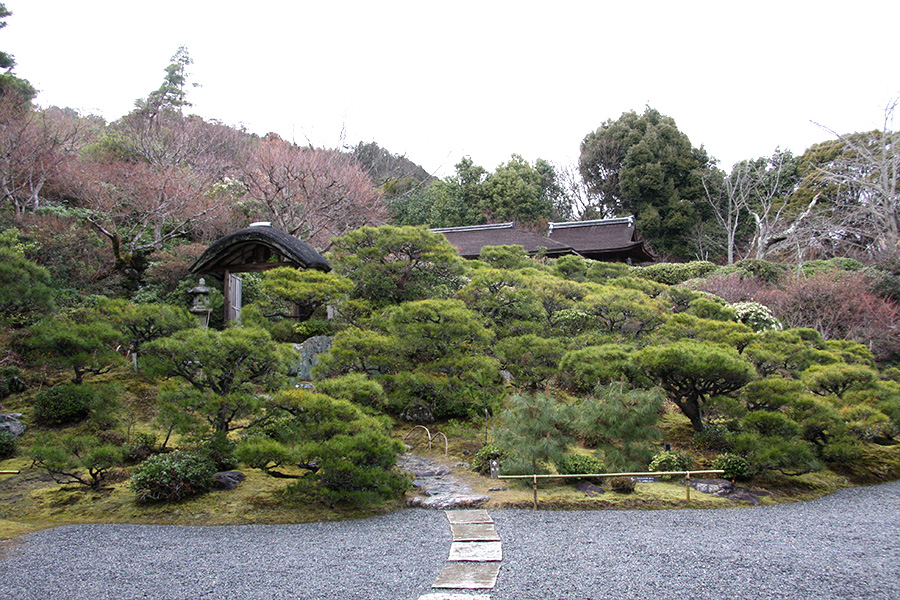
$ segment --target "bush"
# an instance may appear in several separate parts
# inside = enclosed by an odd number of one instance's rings
[[[768,330],[781,331],[783,327],[778,319],[774,316],[769,308],[756,302],[738,302],[731,305],[731,308],[735,311],[738,321],[750,327],[756,332],[766,331]]]
[[[26,388],[26,384],[20,377],[21,373],[19,369],[14,367],[8,367],[0,370],[0,400],[5,398],[14,393],[22,392]]]
[[[376,429],[367,429],[351,435],[340,434],[318,444],[315,453],[319,460],[319,467],[314,476],[304,476],[286,488],[285,492],[303,498],[325,501],[330,505],[338,504],[361,506],[375,504],[398,498],[410,487],[410,480],[406,474],[394,468],[397,454],[404,449],[399,441],[391,439],[386,432]]]
[[[212,488],[214,475],[216,471],[214,463],[207,457],[197,453],[182,452],[152,456],[137,467],[131,479],[131,485],[139,502],[162,501],[177,501],[195,495],[204,493]]]
[[[144,461],[154,453],[157,441],[155,434],[140,432],[134,434],[131,439],[127,444],[125,450],[125,461],[131,463],[138,463]]]
[[[726,306],[723,302],[704,297],[700,297],[693,300],[689,303],[688,308],[684,311],[699,318],[720,321],[736,321],[738,316],[733,308]]]
[[[13,434],[5,430],[0,430],[0,459],[10,458],[16,454],[17,448],[17,439]]]
[[[609,480],[610,489],[615,492],[623,494],[629,494],[634,492],[635,488],[635,482],[629,477],[614,477]]]
[[[770,284],[776,284],[781,275],[789,269],[784,265],[759,259],[752,259],[748,258],[736,262],[733,266],[764,282]]]
[[[841,439],[830,443],[821,449],[821,459],[829,463],[842,464],[849,464],[857,461],[862,458],[863,450],[859,443],[850,439]]]
[[[604,385],[616,381],[634,379],[639,374],[631,362],[631,352],[629,348],[620,344],[603,344],[575,350],[565,353],[559,362],[557,373],[560,383],[570,391],[584,393],[590,392],[598,385]]]
[[[721,451],[729,449],[729,444],[727,438],[727,429],[721,426],[714,425],[710,425],[700,432],[695,432],[694,439],[697,447],[702,450]]]
[[[664,451],[655,455],[651,461],[649,467],[650,471],[666,472],[669,471],[686,471],[691,469],[693,465],[693,458],[687,454],[676,452]],[[660,479],[665,480],[675,479],[679,476],[661,476]]]
[[[345,399],[357,404],[373,408],[382,409],[385,403],[385,394],[382,386],[377,382],[368,378],[364,373],[351,373],[341,376],[317,381],[314,386],[317,391],[335,398]]]
[[[751,479],[752,475],[750,463],[744,458],[738,455],[731,453],[722,453],[717,456],[712,463],[711,469],[721,469],[725,471],[723,477],[726,479],[744,481]]]
[[[675,285],[695,278],[702,277],[718,269],[716,265],[707,261],[695,261],[686,263],[659,263],[631,270],[630,275],[637,277],[642,277],[650,280],[669,285]]]
[[[207,440],[201,445],[200,449],[213,463],[218,471],[225,471],[233,469],[237,467],[237,461],[235,457],[235,452],[236,442],[227,436],[227,432],[217,431]]]
[[[606,468],[603,462],[594,457],[580,454],[567,454],[555,463],[558,473],[567,475],[584,474],[597,474],[605,472]],[[603,479],[599,478],[595,478],[587,477],[576,479],[576,481],[585,480],[600,485]]]
[[[80,484],[97,490],[114,467],[122,462],[122,448],[109,444],[104,444],[95,436],[84,436],[69,434],[58,436],[45,433],[39,436],[28,450],[34,467],[45,469],[56,482],[62,484]]]
[[[627,276],[631,274],[633,268],[623,263],[598,262],[591,262],[585,274],[585,278],[589,281],[602,283],[608,279]]]
[[[475,453],[474,457],[471,464],[473,470],[482,475],[490,475],[490,464],[492,460],[501,460],[506,457],[506,453],[501,448],[494,444],[487,444]]]
[[[34,413],[35,421],[41,425],[50,426],[66,425],[80,422],[89,416],[96,393],[92,386],[69,384],[51,387],[38,393],[35,398]]]

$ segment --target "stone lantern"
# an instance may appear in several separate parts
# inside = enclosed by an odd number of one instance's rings
[[[208,327],[211,310],[209,299],[210,288],[206,286],[204,278],[200,278],[198,285],[190,289],[189,292],[193,297],[193,303],[189,310],[193,314],[197,317],[199,326]]]

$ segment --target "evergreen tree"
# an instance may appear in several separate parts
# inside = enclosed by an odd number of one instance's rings
[[[495,432],[496,444],[510,457],[500,466],[504,474],[533,474],[546,472],[549,465],[560,461],[573,440],[568,434],[574,419],[570,406],[561,403],[550,395],[543,393],[530,393],[510,397],[507,408],[499,416],[499,424]]]

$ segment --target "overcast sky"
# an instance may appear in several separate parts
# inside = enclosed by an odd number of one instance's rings
[[[648,105],[674,118],[695,146],[702,145],[728,169],[737,160],[769,154],[778,146],[798,152],[831,136],[811,120],[843,133],[880,127],[885,105],[900,92],[896,31],[900,3],[881,1],[626,2],[582,1],[410,1],[194,0],[137,2],[128,0],[2,0],[13,14],[0,34],[0,49],[16,55],[16,73],[39,89],[38,104],[74,107],[115,121],[162,82],[165,67],[180,45],[186,46],[194,62],[189,80],[202,86],[188,92],[195,113],[262,134],[273,131],[285,138],[326,147],[372,141],[443,176],[466,154],[490,171],[517,152],[531,162],[540,157],[561,165],[576,162],[582,138],[607,120]]]

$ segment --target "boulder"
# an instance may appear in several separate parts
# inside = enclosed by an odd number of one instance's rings
[[[25,431],[26,426],[18,420],[22,417],[22,413],[9,413],[7,414],[0,414],[0,430],[9,431],[13,436],[18,437]]]
[[[590,482],[581,480],[576,483],[575,488],[590,497],[595,495],[605,493],[604,489]]]
[[[294,344],[294,349],[299,356],[299,360],[291,368],[292,373],[295,373],[297,378],[301,380],[312,380],[311,370],[318,362],[318,356],[330,349],[333,337],[329,336],[313,336],[299,344]]]
[[[433,414],[430,408],[423,404],[418,403],[409,407],[400,414],[401,419],[407,422],[419,424],[432,423],[435,421]]]
[[[245,479],[245,475],[239,471],[233,470],[231,471],[227,471],[215,473],[213,488],[220,490],[232,490],[236,488],[238,484]]]
[[[730,481],[722,479],[707,480],[699,479],[692,479],[690,482],[691,487],[699,492],[721,496],[725,496],[731,494],[734,489],[734,483]]]

